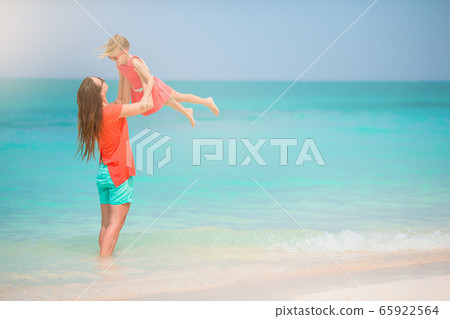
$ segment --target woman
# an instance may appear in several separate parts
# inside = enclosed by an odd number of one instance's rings
[[[134,162],[129,140],[128,127],[126,117],[138,115],[148,110],[152,106],[138,103],[130,104],[109,104],[106,98],[108,86],[102,78],[94,77],[87,77],[82,82],[77,93],[78,113],[78,153],[88,161],[95,156],[95,148],[97,143],[100,154],[100,160],[97,178],[97,185],[100,199],[102,219],[99,238],[100,256],[108,256],[112,254],[121,229],[124,224],[131,203],[134,190],[133,179],[135,172]]]

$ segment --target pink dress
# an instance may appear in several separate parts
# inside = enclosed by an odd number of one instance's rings
[[[143,95],[143,88],[142,83],[131,61],[135,58],[139,59],[137,56],[131,55],[130,56],[126,64],[118,64],[117,67],[119,71],[129,82],[131,86],[131,99],[132,103],[138,102],[142,99]],[[155,76],[153,76],[154,81],[154,85],[152,90],[153,106],[151,109],[141,114],[147,116],[161,109],[162,107],[168,100],[172,90],[173,89]]]

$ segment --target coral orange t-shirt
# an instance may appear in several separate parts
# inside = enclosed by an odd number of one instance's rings
[[[103,108],[103,116],[99,141],[100,158],[107,167],[112,180],[116,187],[122,184],[131,176],[135,176],[135,169],[132,151],[130,146],[127,120],[125,117],[119,118],[123,105],[121,104],[112,104]]]

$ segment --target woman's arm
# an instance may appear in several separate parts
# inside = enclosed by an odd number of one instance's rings
[[[116,104],[124,103],[125,101],[123,99],[123,92],[124,76],[122,75],[120,71],[119,72],[119,83],[117,97],[115,103]]]
[[[145,62],[139,59],[133,59],[132,61],[133,65],[141,80],[143,86],[144,92],[143,99],[142,97],[141,102],[143,102],[143,104],[148,103],[152,105],[153,105],[152,92],[151,94],[154,84],[153,76],[151,75],[149,70]]]
[[[119,116],[119,118],[125,117],[129,117],[133,116],[138,115],[148,110],[153,106],[149,105],[143,105],[139,102],[131,104],[123,104],[122,110]]]
[[[122,103],[128,104],[130,103],[131,93],[131,86],[129,82],[126,78],[124,78],[122,94]]]

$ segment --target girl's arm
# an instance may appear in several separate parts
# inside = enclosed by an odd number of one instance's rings
[[[133,59],[132,61],[133,65],[141,80],[143,86],[144,92],[143,98],[141,100],[142,104],[148,103],[152,105],[153,105],[152,92],[151,94],[154,84],[153,76],[151,75],[146,63],[139,59]]]
[[[133,116],[138,115],[150,109],[153,106],[146,104],[148,105],[143,105],[139,102],[131,104],[123,104],[122,110],[119,116],[119,118],[125,117],[129,117]]]

